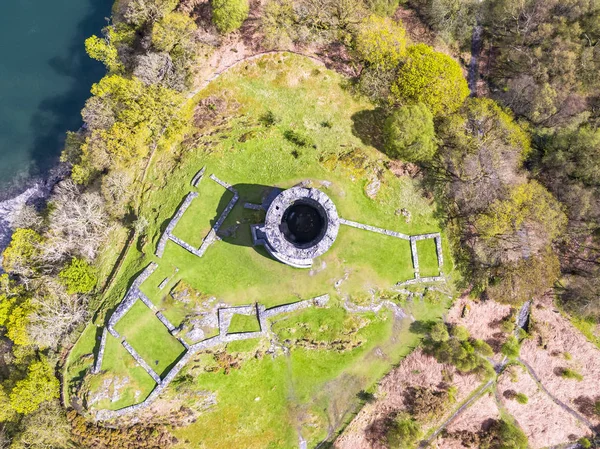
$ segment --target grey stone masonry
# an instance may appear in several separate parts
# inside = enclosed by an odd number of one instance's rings
[[[158,312],[158,308],[152,302],[143,292],[139,291],[139,299],[151,310],[155,313]]]
[[[443,276],[435,276],[433,277],[421,277],[400,282],[397,283],[396,286],[403,286],[414,285],[420,283],[446,282],[446,278]]]
[[[158,265],[152,261],[134,281],[123,300],[112,314],[108,322],[108,330],[114,336],[118,337],[118,333],[113,333],[114,326],[127,312],[131,308],[135,302],[142,294],[139,290],[140,285],[155,271]]]
[[[250,305],[248,306],[241,306],[225,308],[221,308],[217,310],[218,315],[219,331],[222,336],[227,335],[231,320],[234,314],[249,315],[258,315],[258,310],[256,305]]]
[[[159,311],[157,311],[156,314],[156,316],[163,324],[169,331],[169,332],[173,332],[175,330],[175,326]]]
[[[436,250],[437,254],[439,271],[441,276],[443,273],[443,260],[442,245],[441,236],[439,235],[435,237]]]
[[[181,218],[194,199],[198,196],[198,192],[190,192],[186,197],[174,216],[169,223],[159,241],[155,255],[160,258],[164,253],[165,247],[168,240],[172,237],[172,233],[178,222]]]
[[[107,326],[108,331],[114,338],[119,339],[121,338],[120,334],[115,330],[112,328],[108,328]]]
[[[191,182],[191,183],[193,187],[197,187],[200,182],[202,179],[206,170],[206,165],[199,170],[193,178]]]
[[[232,192],[233,193],[237,193],[235,189],[229,184],[223,181],[218,178],[213,174],[211,174],[210,177],[212,180],[216,182],[224,188]]]
[[[95,416],[96,420],[103,421],[114,419],[143,409],[151,404],[198,352],[218,345],[241,340],[268,336],[268,327],[267,318],[275,316],[280,313],[287,313],[313,306],[324,307],[330,298],[327,294],[310,299],[272,308],[267,310],[261,305],[254,305],[234,307],[219,309],[232,314],[234,313],[249,314],[257,313],[260,325],[262,331],[228,334],[223,332],[220,325],[220,334],[192,345],[183,344],[187,350],[181,358],[162,380],[152,369],[125,340],[122,344],[134,358],[153,378],[158,384],[144,401],[138,404],[117,410],[99,410]]]
[[[198,257],[200,257],[204,254],[202,252],[186,242],[172,235],[169,235],[169,239],[181,247],[185,249]]]
[[[127,350],[141,367],[154,379],[159,385],[161,382],[160,376],[155,372],[137,352],[127,341],[123,340],[122,343],[123,347]]]
[[[307,308],[313,306],[317,306],[322,307],[326,305],[329,299],[329,295],[327,294],[312,299],[306,300],[301,301],[289,304],[278,306],[268,309],[264,311],[264,318],[270,318],[279,314],[292,312]]]
[[[411,237],[405,234],[377,227],[356,222],[340,218],[339,222],[342,224],[360,229],[394,237],[406,240],[409,240]]]
[[[95,363],[92,370],[92,374],[97,374],[100,372],[102,364],[105,348],[107,336],[108,332],[106,327],[104,327],[102,332],[101,341],[97,357],[95,361]]]
[[[430,233],[428,234],[423,234],[419,235],[411,236],[411,239],[413,239],[417,241],[422,240],[430,239],[434,239],[440,237],[440,234],[438,233]]]
[[[158,286],[159,290],[163,290],[166,286],[172,277],[170,277],[172,276],[164,278]]]
[[[256,204],[247,202],[245,203],[244,204],[244,208],[248,209],[253,210],[261,211],[264,210],[262,204]]]
[[[420,278],[419,266],[418,253],[416,243],[417,239],[410,237],[411,252],[415,277],[416,279]]]

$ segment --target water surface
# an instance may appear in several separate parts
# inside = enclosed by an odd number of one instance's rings
[[[81,124],[80,111],[89,95],[89,89],[104,73],[103,65],[86,57],[84,46],[84,39],[93,34],[98,34],[110,15],[112,0],[18,0],[4,1],[0,8],[0,39],[2,51],[0,62],[0,200],[14,195],[25,188],[31,176],[43,175],[58,161],[66,130],[77,130]]]

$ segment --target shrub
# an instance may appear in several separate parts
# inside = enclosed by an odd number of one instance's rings
[[[387,438],[390,449],[407,449],[415,447],[416,443],[423,434],[419,423],[406,415],[399,415],[396,419],[390,426],[387,432]]]
[[[307,136],[301,133],[291,130],[286,130],[284,133],[284,138],[290,142],[300,147],[305,147],[314,146],[313,141]]]
[[[60,279],[69,294],[82,293],[88,293],[92,291],[97,282],[97,278],[92,267],[83,259],[75,258],[58,274]]]
[[[523,393],[518,393],[515,395],[515,399],[518,403],[523,404],[527,404],[528,402],[528,397]]]
[[[249,5],[248,0],[212,0],[213,22],[221,33],[226,34],[236,30],[241,27],[241,26],[248,16],[249,10]]]
[[[574,379],[578,381],[582,381],[583,380],[583,376],[581,374],[576,371],[569,368],[561,368],[560,371],[560,376],[566,379]]]
[[[17,382],[10,394],[10,405],[17,413],[28,414],[34,412],[42,402],[57,398],[59,397],[59,380],[54,376],[53,369],[44,357],[40,361],[35,361],[29,365],[27,375],[25,378]]]
[[[592,447],[592,445],[591,441],[587,438],[583,437],[578,440],[579,445],[584,449],[588,449]]]
[[[392,94],[402,103],[407,104],[424,103],[434,115],[452,113],[460,107],[469,94],[468,86],[459,64],[449,56],[443,53],[437,52],[425,44],[418,44],[408,48],[406,61],[399,70],[397,79],[391,88]]]
[[[269,110],[263,114],[259,117],[259,123],[263,125],[263,126],[270,127],[276,124],[279,120],[275,114],[271,111]]]
[[[408,105],[400,108],[393,112],[386,120],[384,126],[384,132],[386,153],[392,158],[396,158],[411,162],[422,162],[431,160],[437,149],[433,119],[433,115],[423,103],[418,103],[414,105]]]
[[[507,340],[501,347],[501,353],[507,357],[513,359],[518,358],[520,350],[520,343],[518,339],[512,334]]]
[[[355,48],[360,58],[368,64],[372,65],[384,70],[393,69],[400,63],[406,52],[406,34],[404,28],[398,23],[389,18],[385,17],[370,16],[361,24],[355,37]]]
[[[425,352],[435,357],[438,362],[442,363],[453,364],[460,372],[476,372],[484,374],[490,374],[494,373],[492,365],[484,358],[491,353],[491,348],[485,342],[471,338],[466,329],[460,327],[455,331],[448,332],[448,326],[443,323],[436,323],[430,330],[423,342]]]

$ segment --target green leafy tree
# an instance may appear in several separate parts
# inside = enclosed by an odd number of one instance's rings
[[[449,56],[443,53],[437,52],[425,44],[417,44],[408,48],[405,62],[398,71],[398,76],[391,88],[392,93],[402,104],[412,104],[421,102],[427,106],[434,115],[448,114],[457,110],[463,103],[469,94],[468,86],[459,64]]]
[[[249,11],[249,5],[248,0],[212,0],[213,21],[220,33],[227,34],[240,28],[244,21],[247,19]]]
[[[385,144],[386,152],[390,157],[404,160],[412,162],[424,162],[432,159],[437,149],[433,119],[433,115],[423,103],[416,103],[418,104],[404,106],[394,111],[386,120],[384,127]]]
[[[35,258],[39,252],[39,246],[42,241],[42,237],[38,233],[31,229],[25,229],[21,228],[15,230],[12,236],[11,242],[4,252],[2,264],[5,271],[21,274],[30,273]]]
[[[10,394],[10,405],[17,413],[26,414],[32,413],[38,408],[41,403],[55,399],[59,397],[59,382],[53,373],[53,369],[44,356],[39,360],[35,361],[29,365],[26,377],[16,383]]]
[[[391,425],[387,432],[387,438],[390,449],[409,449],[414,448],[419,439],[424,435],[420,425],[416,420],[405,414],[400,414]]]
[[[520,347],[520,343],[518,339],[513,335],[511,335],[502,346],[501,349],[502,354],[511,359],[515,359],[519,357]]]
[[[435,323],[431,328],[429,335],[431,339],[435,342],[445,342],[449,340],[450,336],[447,327],[445,323],[440,321]]]
[[[88,55],[93,59],[103,62],[109,71],[114,72],[118,71],[122,69],[122,65],[119,60],[117,48],[113,45],[110,42],[107,38],[101,38],[95,35],[94,35],[85,40],[85,48]]]
[[[193,33],[196,29],[196,25],[191,17],[185,14],[177,12],[173,12],[168,14],[162,19],[154,24],[152,31],[152,45],[159,51],[171,52],[176,46],[187,45]]]
[[[97,278],[95,274],[95,270],[84,260],[79,258],[74,258],[59,274],[60,281],[66,286],[68,294],[83,293],[88,293],[92,291],[97,282]]]
[[[495,201],[486,213],[477,220],[476,225],[480,236],[489,241],[500,238],[504,239],[509,235],[515,234],[527,227],[543,228],[543,241],[550,242],[557,238],[565,229],[567,219],[562,206],[546,188],[536,181],[521,184],[513,189],[508,199]]]
[[[384,70],[389,70],[397,67],[406,53],[406,32],[402,25],[387,17],[380,17],[372,15],[363,22],[359,27],[355,37],[355,49],[360,59],[371,65]]]
[[[527,437],[521,429],[515,424],[504,419],[503,420],[498,421],[493,432],[496,437],[496,441],[493,442],[492,447],[496,449],[528,449],[528,441]]]

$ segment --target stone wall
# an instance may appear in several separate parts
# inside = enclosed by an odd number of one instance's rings
[[[121,343],[125,349],[129,352],[139,365],[159,384],[161,381],[160,377],[149,365],[125,339]]]
[[[191,183],[193,187],[197,187],[202,179],[204,175],[206,169],[206,165],[199,170],[193,178],[191,182]]]
[[[163,391],[193,357],[197,352],[213,347],[231,342],[268,336],[268,324],[267,319],[282,313],[287,313],[297,311],[312,306],[324,307],[329,299],[329,295],[323,295],[310,299],[268,309],[261,305],[251,305],[219,309],[228,314],[238,313],[247,314],[257,313],[261,329],[257,332],[248,332],[227,334],[227,330],[219,326],[220,334],[192,345],[184,344],[187,350],[181,358],[162,380],[153,370],[125,340],[122,344],[134,358],[153,378],[158,384],[144,401],[138,404],[117,410],[103,410],[96,412],[95,418],[99,421],[105,421],[117,418],[143,409],[151,404]]]
[[[97,357],[95,361],[95,363],[92,369],[92,374],[97,374],[100,372],[102,364],[105,348],[107,336],[108,332],[106,327],[104,327],[103,330],[100,344]]]
[[[164,253],[167,241],[173,237],[172,233],[178,222],[182,217],[185,212],[195,198],[199,196],[198,192],[190,192],[186,197],[174,216],[169,223],[159,241],[155,255],[160,258],[161,258]]]
[[[113,313],[110,318],[107,325],[109,331],[114,330],[114,326],[127,312],[131,308],[135,302],[142,294],[139,290],[139,288],[144,281],[155,271],[158,265],[152,261],[133,282],[125,297]],[[111,334],[119,338],[115,330],[116,336],[112,331]]]

